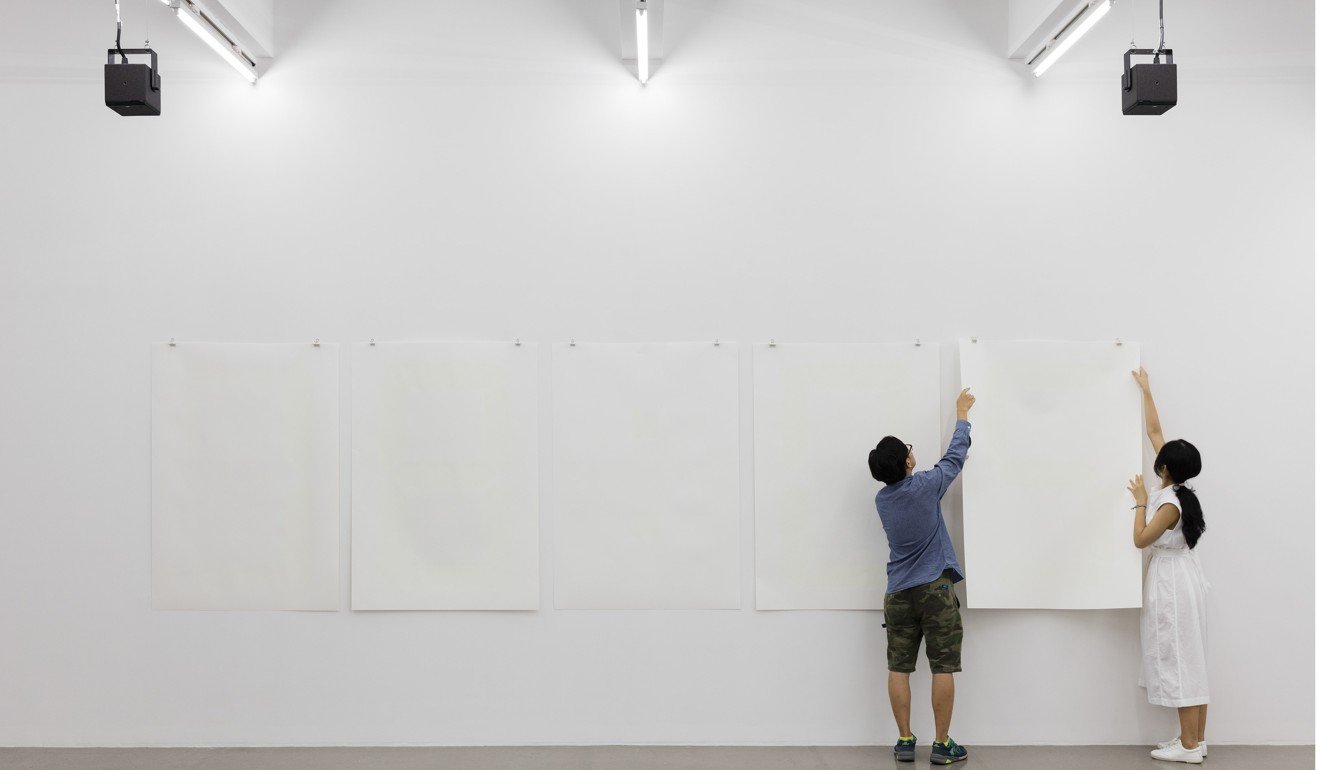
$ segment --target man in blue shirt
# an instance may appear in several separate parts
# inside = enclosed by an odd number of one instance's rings
[[[961,671],[962,628],[959,603],[952,586],[964,578],[940,510],[940,500],[962,469],[971,440],[968,413],[976,399],[964,388],[957,400],[957,424],[947,452],[931,470],[915,473],[916,460],[909,445],[892,436],[886,436],[867,458],[873,477],[884,484],[874,499],[889,542],[888,581],[884,610],[888,644],[889,694],[900,737],[893,751],[899,761],[914,761],[916,741],[910,730],[910,675],[915,669],[919,647],[923,636],[932,673],[932,701],[937,733],[930,758],[931,764],[950,764],[967,759],[967,751],[948,736],[954,701],[953,673]]]

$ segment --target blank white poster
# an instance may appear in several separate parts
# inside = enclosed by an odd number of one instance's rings
[[[352,605],[354,610],[531,610],[539,607],[538,500],[537,345],[505,343],[378,343],[353,346]]]
[[[334,610],[338,608],[339,518],[339,350],[335,344],[156,344],[152,346],[152,591],[154,608],[194,610]]]
[[[1141,554],[1131,543],[1132,503],[1126,482],[1142,470],[1141,393],[1130,374],[1141,363],[1137,343],[983,341],[960,343],[961,382],[978,398],[971,413],[972,445],[963,474],[963,524],[969,608],[1124,609],[1141,606]]]
[[[556,345],[553,350],[555,607],[573,609],[694,609],[739,607],[739,376],[736,344],[590,344]]]
[[[871,477],[866,457],[880,439],[891,434],[912,445],[920,467],[930,467],[940,456],[940,361],[938,344],[783,344],[755,348],[756,608],[764,610],[813,609],[883,609],[886,586],[887,540],[873,500],[881,484]]]

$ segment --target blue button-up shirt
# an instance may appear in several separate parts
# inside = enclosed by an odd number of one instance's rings
[[[890,554],[887,567],[888,581],[887,594],[935,581],[948,568],[957,573],[953,582],[961,581],[964,577],[940,510],[940,501],[950,485],[962,469],[970,442],[970,422],[958,420],[947,452],[931,470],[916,473],[879,490],[874,500],[889,542]]]

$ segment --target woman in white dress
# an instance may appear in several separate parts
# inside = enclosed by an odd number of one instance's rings
[[[1178,709],[1181,735],[1160,745],[1150,754],[1155,759],[1200,764],[1208,753],[1204,736],[1209,695],[1206,659],[1207,640],[1206,585],[1195,548],[1206,528],[1200,502],[1185,482],[1201,472],[1201,458],[1195,446],[1181,439],[1165,442],[1145,370],[1132,373],[1143,392],[1147,434],[1157,454],[1153,467],[1161,482],[1148,495],[1142,475],[1134,478],[1129,487],[1136,501],[1133,538],[1136,548],[1153,548],[1145,584],[1141,623],[1142,670],[1139,684],[1146,687],[1149,703]]]

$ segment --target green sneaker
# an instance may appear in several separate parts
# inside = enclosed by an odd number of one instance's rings
[[[940,765],[947,765],[967,759],[968,753],[966,749],[955,742],[950,736],[945,743],[936,742],[932,744],[932,752],[930,758],[931,764]]]
[[[900,738],[897,742],[893,749],[896,760],[902,762],[913,762],[915,758],[915,754],[916,740],[915,735],[907,738]]]

